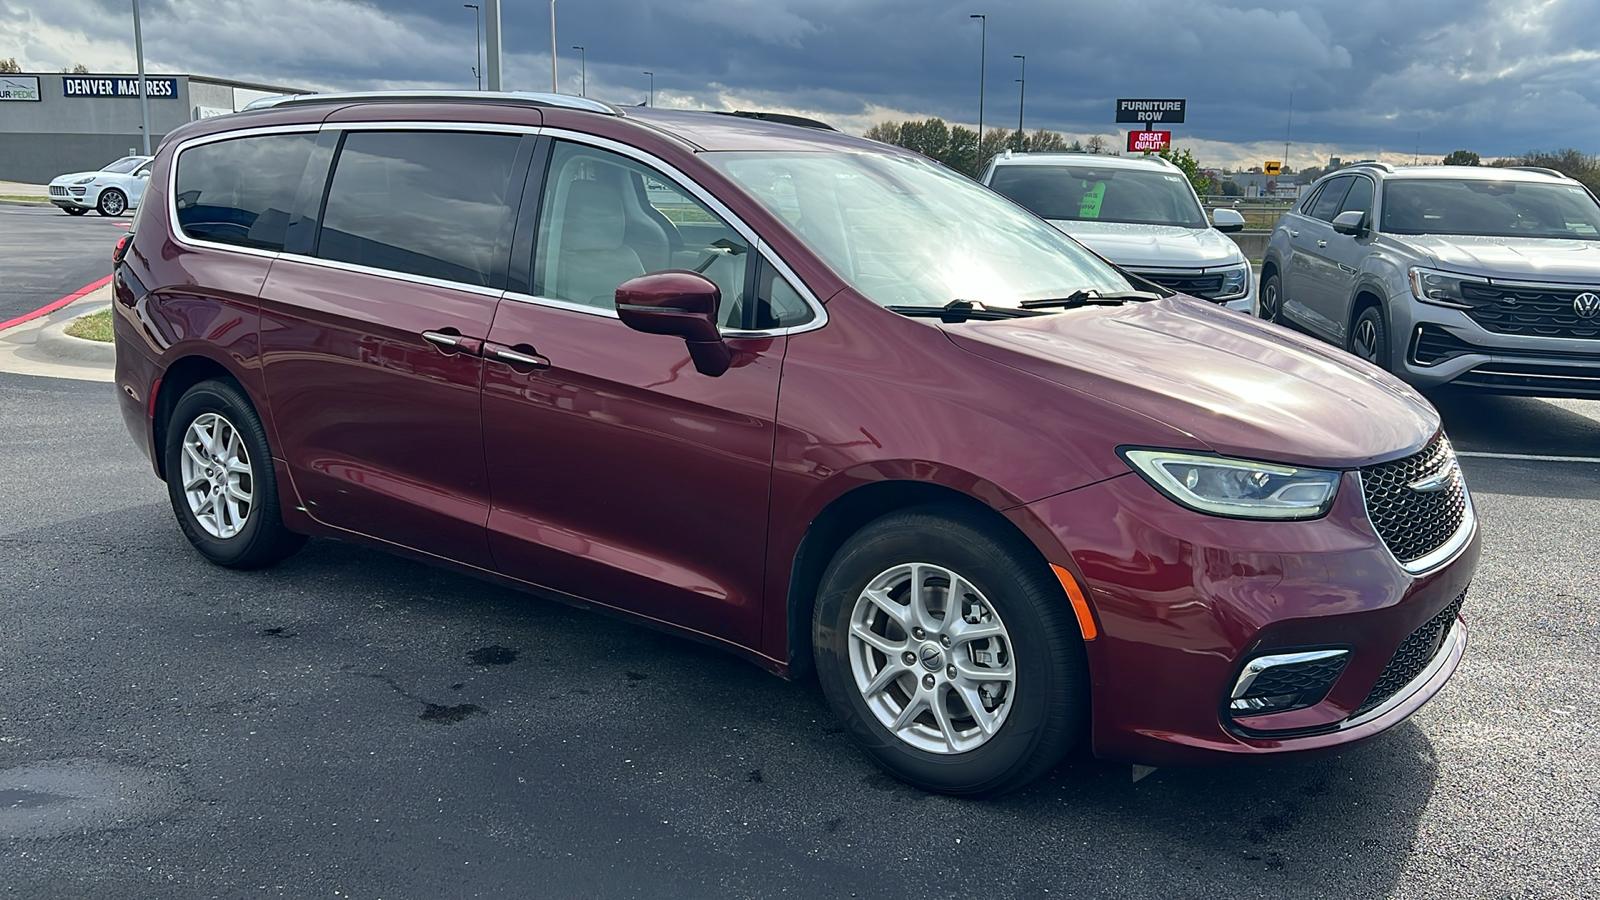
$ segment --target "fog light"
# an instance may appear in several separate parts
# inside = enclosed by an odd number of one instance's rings
[[[1310,707],[1320,703],[1337,679],[1348,661],[1349,650],[1337,649],[1278,654],[1257,657],[1244,666],[1231,693],[1228,708],[1235,717],[1260,715]]]

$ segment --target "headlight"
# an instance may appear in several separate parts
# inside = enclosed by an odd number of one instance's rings
[[[1251,268],[1248,263],[1238,267],[1227,269],[1222,271],[1223,279],[1221,289],[1214,299],[1219,300],[1235,299],[1244,296],[1248,293],[1248,286],[1250,282]]]
[[[1178,503],[1198,511],[1221,516],[1258,519],[1309,519],[1324,515],[1332,503],[1341,476],[1339,472],[1163,450],[1126,449],[1121,452],[1125,460],[1149,482]]]
[[[95,176],[91,175],[72,182],[75,185],[84,185],[94,181]]]
[[[1412,267],[1409,271],[1412,292],[1418,300],[1433,304],[1461,309],[1472,307],[1465,300],[1461,288],[1464,279],[1455,275],[1421,267]]]

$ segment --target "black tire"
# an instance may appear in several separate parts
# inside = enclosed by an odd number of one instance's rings
[[[63,211],[70,216],[80,216],[85,214],[89,211],[85,208],[75,207],[63,207]]]
[[[954,507],[926,506],[890,514],[868,524],[843,545],[824,574],[813,618],[814,656],[820,683],[832,708],[861,749],[889,774],[919,788],[965,797],[993,796],[1020,788],[1056,765],[1085,731],[1088,707],[1088,677],[1083,644],[1070,604],[1047,564],[1019,536],[1006,534],[973,513]],[[895,632],[906,636],[900,667],[905,674],[873,693],[878,711],[871,706],[852,666],[851,624],[859,601],[869,585],[912,562],[953,573],[975,589],[963,595],[985,601],[1005,634],[997,655],[994,639],[984,639],[983,651],[959,639],[939,657],[940,638],[953,617],[940,617],[940,634]],[[969,749],[957,748],[950,738],[938,753],[915,744],[940,726],[928,708],[898,734],[878,717],[901,697],[900,712],[913,707],[912,692],[933,683],[925,696],[940,698],[948,722],[971,722],[976,736],[977,717],[958,714],[972,708],[959,698],[956,662],[976,670],[977,652],[1006,658],[1015,677],[991,713],[1008,704],[994,732]],[[888,654],[860,645],[864,666],[881,665],[880,674],[894,663]],[[875,606],[866,606],[884,622],[891,620]],[[975,693],[985,704],[994,697]]]
[[[169,498],[182,532],[203,556],[215,564],[239,570],[271,566],[301,549],[307,537],[287,530],[282,521],[271,454],[262,423],[240,386],[228,380],[208,380],[191,387],[178,401],[166,432],[165,467]],[[192,448],[196,479],[206,480],[197,492],[185,490],[185,444],[193,426],[198,434],[213,434],[223,450],[209,450],[198,443]],[[248,496],[248,502],[217,511],[215,504],[231,487]],[[236,460],[242,452],[244,472],[211,465],[219,456]],[[210,496],[210,521],[203,521],[191,498],[204,505]]]
[[[1386,324],[1382,309],[1377,306],[1368,306],[1358,315],[1350,330],[1347,350],[1386,371],[1390,371],[1390,349]]]
[[[96,206],[97,210],[102,216],[111,217],[119,216],[125,213],[128,207],[126,195],[118,189],[110,188],[101,192]]]
[[[1279,273],[1275,272],[1263,280],[1258,301],[1259,307],[1259,317],[1264,320],[1275,323],[1282,324],[1282,294],[1281,279]]]

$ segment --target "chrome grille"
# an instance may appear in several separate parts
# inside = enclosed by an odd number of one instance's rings
[[[1468,503],[1465,485],[1449,440],[1442,433],[1422,451],[1404,459],[1364,467],[1361,471],[1361,481],[1368,514],[1374,528],[1401,565],[1416,561],[1445,545],[1462,526]],[[1447,480],[1442,489],[1428,491],[1412,488],[1413,483],[1447,472]]]
[[[1432,661],[1442,647],[1444,638],[1462,608],[1466,593],[1464,589],[1448,607],[1418,628],[1403,642],[1384,670],[1376,684],[1362,705],[1353,715],[1359,716],[1381,705],[1417,677]]]
[[[1193,296],[1208,299],[1214,298],[1221,292],[1223,284],[1223,275],[1219,273],[1213,274],[1198,274],[1163,272],[1153,272],[1132,270],[1139,276],[1169,289]]]
[[[1472,282],[1464,282],[1461,287],[1463,299],[1472,307],[1463,311],[1486,330],[1502,334],[1574,338],[1600,338],[1600,317],[1581,318],[1574,308],[1575,297],[1586,292],[1600,292],[1600,287],[1571,287],[1514,286]]]
[[[49,187],[49,193],[53,196],[66,196],[67,190],[65,186],[53,185]]]

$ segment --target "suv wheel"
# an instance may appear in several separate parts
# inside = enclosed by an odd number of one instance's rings
[[[1386,324],[1380,307],[1368,305],[1358,316],[1351,330],[1347,349],[1352,353],[1386,371],[1390,371],[1389,360],[1389,346]]]
[[[1282,323],[1282,306],[1281,277],[1275,272],[1264,280],[1260,288],[1259,309],[1259,318],[1276,323]]]
[[[165,466],[170,501],[185,536],[212,563],[232,568],[245,569],[267,567],[297,552],[306,540],[305,536],[291,532],[282,524],[272,460],[262,423],[242,390],[230,381],[212,380],[195,385],[180,398],[168,427]]]
[[[119,216],[127,210],[127,198],[120,190],[109,188],[102,192],[98,200],[97,209],[102,216],[110,217]]]
[[[1067,601],[1047,566],[1017,539],[1001,539],[979,518],[956,508],[924,507],[884,516],[864,528],[843,545],[824,575],[813,622],[814,654],[824,694],[859,746],[891,775],[919,787],[969,797],[992,796],[1021,787],[1058,762],[1079,735],[1087,708],[1087,678],[1083,644]]]

